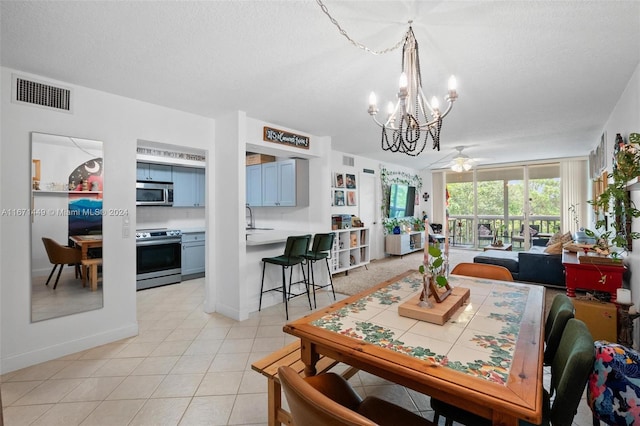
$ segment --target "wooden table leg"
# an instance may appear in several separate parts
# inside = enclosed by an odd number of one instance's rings
[[[305,366],[305,376],[311,376],[316,375],[316,364],[319,359],[319,354],[316,352],[315,345],[304,339],[301,339],[301,359]]]

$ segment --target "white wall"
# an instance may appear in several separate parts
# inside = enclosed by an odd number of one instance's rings
[[[12,71],[30,78],[28,74],[2,67],[1,82],[1,130],[0,205],[1,209],[28,209],[30,205],[30,132],[50,133],[104,141],[104,209],[126,209],[130,214],[129,219],[133,232],[136,222],[135,197],[135,179],[136,143],[139,139],[206,149],[214,145],[214,120],[62,82],[58,82],[38,76],[31,78],[73,88],[73,113],[69,114],[10,102]],[[104,216],[104,308],[88,312],[30,324],[30,217],[3,215],[0,219],[0,291],[1,309],[0,372],[6,372],[137,334],[135,275],[135,239],[132,231],[127,238],[123,237],[123,217]],[[211,191],[206,195],[211,211],[215,208]]]
[[[604,131],[606,132],[608,152],[606,156],[607,160],[607,168],[610,172],[612,168],[611,158],[612,158],[614,141],[617,133],[620,133],[627,142],[629,133],[640,133],[640,64],[639,64],[604,127]],[[632,294],[632,301],[636,307],[640,306],[640,240],[633,240],[633,249],[628,258],[627,265],[631,272],[630,287]],[[640,343],[640,326],[635,322],[634,346],[637,348]],[[631,193],[632,199],[636,206],[640,206],[640,191],[634,191]],[[632,231],[636,232],[640,232],[640,219],[635,219],[632,224]]]

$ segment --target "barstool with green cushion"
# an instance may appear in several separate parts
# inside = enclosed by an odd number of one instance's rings
[[[261,309],[262,295],[267,292],[274,291],[279,291],[283,293],[283,301],[285,305],[286,317],[288,321],[288,302],[291,298],[304,294],[302,293],[291,295],[291,290],[292,280],[292,276],[293,266],[300,264],[302,270],[303,278],[301,282],[305,284],[306,292],[309,302],[310,309],[312,309],[311,301],[309,291],[309,284],[304,270],[305,258],[303,257],[308,251],[311,235],[305,235],[301,236],[291,236],[287,238],[285,249],[283,255],[272,257],[262,258],[263,265],[261,289],[259,304],[259,312]],[[264,279],[266,263],[282,266],[282,288],[277,287],[272,289],[264,290]],[[290,274],[288,290],[286,285],[285,270],[290,267]]]
[[[328,260],[331,258],[331,252],[335,236],[335,233],[320,233],[314,235],[312,248],[303,257],[307,260],[307,265],[308,271],[307,275],[310,279],[310,285],[313,291],[314,307],[317,308],[316,297],[316,288],[324,288],[331,285],[334,300],[336,300],[335,292],[333,287],[332,276]],[[316,284],[315,280],[313,267],[316,261],[320,261],[324,258],[329,276],[329,284]]]

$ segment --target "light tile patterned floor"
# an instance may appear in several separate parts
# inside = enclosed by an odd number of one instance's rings
[[[137,301],[140,332],[138,336],[88,350],[3,375],[1,386],[5,425],[109,425],[265,425],[267,408],[266,378],[251,370],[251,363],[292,341],[293,337],[281,332],[285,322],[284,305],[278,305],[253,314],[248,321],[238,322],[217,314],[204,314],[202,308],[204,290],[202,279],[196,279],[178,284],[137,292]],[[432,419],[428,397],[386,381],[361,371],[350,380],[360,394],[380,396]],[[310,313],[305,297],[291,301],[290,314],[291,319]],[[573,425],[591,425],[591,413],[583,399]],[[319,294],[319,306],[333,302],[330,293]]]

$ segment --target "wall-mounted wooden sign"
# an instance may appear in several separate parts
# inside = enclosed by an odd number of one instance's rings
[[[283,144],[293,146],[299,148],[305,149],[309,149],[310,142],[309,137],[305,136],[298,135],[293,133],[264,126],[263,131],[263,140],[265,141]]]

